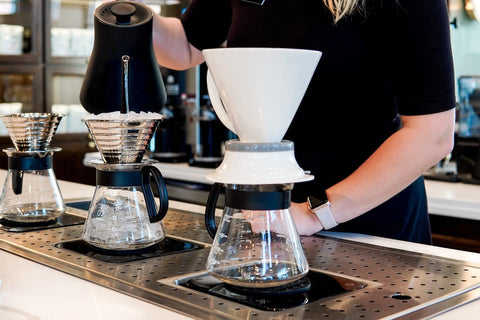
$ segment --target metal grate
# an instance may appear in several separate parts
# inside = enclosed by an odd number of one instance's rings
[[[462,303],[480,297],[480,268],[462,262],[408,252],[324,237],[302,237],[302,243],[312,270],[367,284],[364,288],[333,296],[281,311],[264,311],[178,285],[186,279],[205,275],[205,265],[211,241],[203,222],[203,215],[171,209],[163,220],[168,238],[198,244],[198,249],[161,256],[117,263],[107,262],[64,248],[60,244],[81,239],[83,225],[76,225],[24,232],[10,232],[0,229],[0,248],[23,256],[79,277],[197,318],[209,319],[363,319],[400,317],[413,319],[433,314]],[[77,214],[76,208],[69,211]]]

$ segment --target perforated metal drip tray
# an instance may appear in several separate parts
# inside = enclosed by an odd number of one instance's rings
[[[212,242],[203,224],[203,215],[171,209],[163,221],[167,235],[166,246],[175,249],[161,254],[141,253],[127,259],[109,259],[97,254],[92,254],[81,240],[83,225],[73,225],[22,232],[12,232],[0,229],[0,248],[65,272],[155,304],[200,319],[357,319],[400,318],[418,319],[429,316],[480,297],[480,266],[448,259],[325,237],[302,237],[302,243],[313,275],[311,279],[313,291],[292,304],[276,299],[275,304],[262,307],[248,302],[236,300],[192,286],[185,285],[188,281],[206,276],[205,265]],[[325,290],[325,284],[333,279],[338,284],[352,284],[341,290],[334,284],[334,290]],[[69,209],[71,214],[77,215],[79,209]]]

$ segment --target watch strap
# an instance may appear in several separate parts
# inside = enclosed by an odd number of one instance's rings
[[[338,225],[330,209],[330,203],[327,197],[325,192],[324,194],[324,199],[321,199],[311,196],[308,197],[308,204],[311,211],[315,213],[323,227],[326,230],[333,228]]]

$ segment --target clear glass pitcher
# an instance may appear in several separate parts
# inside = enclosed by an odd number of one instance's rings
[[[208,232],[214,239],[207,263],[206,268],[211,275],[229,284],[244,287],[265,288],[278,286],[298,280],[308,273],[308,264],[300,240],[290,213],[290,195],[292,184],[258,185],[225,185],[225,206],[222,219],[217,231],[215,220],[216,203],[224,184],[215,183],[208,199],[205,215],[205,221]]]
[[[106,164],[100,161],[94,163],[96,170],[96,178],[97,186],[89,210],[82,237],[86,242],[95,247],[106,250],[119,251],[135,250],[145,248],[160,242],[166,235],[161,221],[168,211],[168,197],[166,187],[160,171],[156,167],[149,165],[148,159],[147,162],[131,164]],[[157,189],[159,204],[155,200],[150,179]]]
[[[7,153],[8,159],[8,172],[5,181],[3,191],[0,197],[0,214],[2,218],[11,222],[22,223],[40,223],[53,221],[65,212],[65,206],[52,166],[52,157],[54,152],[60,150],[60,148],[55,148],[44,151],[18,151],[13,148],[3,150]]]

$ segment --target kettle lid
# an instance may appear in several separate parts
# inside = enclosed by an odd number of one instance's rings
[[[120,27],[125,26],[133,26],[142,24],[150,21],[153,17],[151,10],[145,5],[130,1],[114,1],[112,2],[108,2],[99,7],[95,12],[95,17],[103,23]]]

